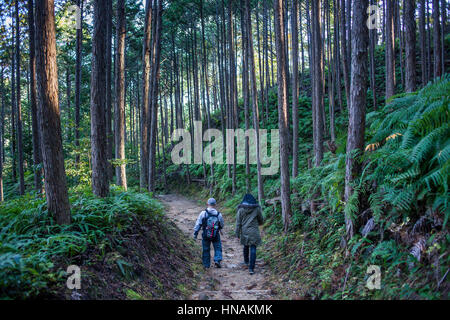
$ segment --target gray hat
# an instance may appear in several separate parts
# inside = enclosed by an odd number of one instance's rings
[[[209,198],[207,202],[208,205],[212,205],[212,206],[216,205],[216,200],[213,198]]]

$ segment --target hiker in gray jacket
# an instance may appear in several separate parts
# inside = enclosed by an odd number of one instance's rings
[[[249,272],[250,274],[254,274],[254,270],[256,259],[256,247],[261,244],[261,238],[259,229],[259,225],[263,225],[263,218],[260,205],[259,205],[254,197],[250,194],[246,194],[244,197],[242,202],[238,205],[237,209],[238,209],[236,217],[236,228],[235,235],[239,238],[242,245],[244,245],[244,264],[248,266]]]
[[[199,230],[202,228],[202,246],[203,250],[202,259],[203,265],[207,270],[210,266],[210,247],[212,242],[214,249],[214,263],[217,268],[221,268],[222,254],[222,248],[220,236],[220,231],[224,226],[224,220],[221,213],[216,210],[216,201],[214,198],[210,198],[207,202],[207,208],[199,214],[194,229],[194,239],[197,239]]]

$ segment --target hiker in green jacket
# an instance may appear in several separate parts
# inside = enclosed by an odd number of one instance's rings
[[[244,245],[244,264],[248,266],[249,272],[250,274],[254,274],[254,270],[256,259],[256,247],[261,244],[261,238],[259,229],[259,225],[263,225],[263,218],[261,208],[254,197],[250,194],[246,194],[244,197],[242,202],[237,206],[236,227],[236,235],[240,240],[241,244]]]

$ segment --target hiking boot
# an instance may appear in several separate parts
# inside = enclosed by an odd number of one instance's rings
[[[252,275],[254,274],[254,270],[253,269],[249,269],[249,274]]]
[[[221,268],[221,266],[220,262],[215,262],[215,267],[217,268]]]

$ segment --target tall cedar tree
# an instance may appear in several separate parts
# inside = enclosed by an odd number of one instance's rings
[[[293,67],[292,84],[292,128],[293,132],[292,136],[293,140],[292,142],[293,146],[292,150],[293,154],[292,172],[292,176],[296,177],[298,173],[298,124],[298,84],[298,21],[297,17],[298,13],[298,0],[292,0],[291,24],[292,26],[292,51],[291,49]]]
[[[440,37],[441,32],[440,17],[439,0],[433,0],[432,4],[433,28],[433,42],[434,64],[434,78],[441,77],[442,73],[442,64],[441,60],[442,58],[441,45],[441,35]]]
[[[283,9],[283,0],[274,0],[275,42],[276,40],[277,66],[278,102],[278,120],[280,135],[281,184],[281,196],[282,214],[285,233],[289,226],[291,215],[290,190],[289,159],[289,137],[288,102],[288,87],[286,70],[285,66],[286,62],[286,52],[285,47],[287,44],[283,30],[284,30]]]
[[[19,5],[19,1],[15,1],[15,9],[16,31],[16,51],[15,55],[16,61],[16,91],[17,89],[16,96],[17,100],[16,104],[17,108],[17,128],[18,154],[19,176],[19,194],[22,195],[25,193],[24,168],[23,147],[22,111],[21,96],[21,88],[20,61],[21,63],[20,54],[20,28]]]
[[[48,211],[54,214],[57,224],[68,224],[71,222],[70,209],[66,180],[61,132],[59,103],[58,92],[58,78],[56,58],[56,40],[55,33],[54,0],[36,0],[35,22],[36,30],[36,65],[38,101],[38,116],[41,135],[41,141],[45,182],[45,187]]]
[[[154,12],[155,20],[155,27],[153,35],[152,48],[152,61],[151,82],[150,86],[151,90],[150,95],[150,122],[149,129],[150,133],[149,138],[149,161],[148,190],[152,192],[155,190],[156,184],[155,180],[156,176],[155,166],[156,160],[157,121],[157,102],[159,81],[161,41],[162,23],[162,0],[154,0],[155,14]]]
[[[416,87],[416,33],[415,10],[415,0],[409,0],[404,2],[405,3],[404,14],[405,36],[405,45],[406,43],[405,50],[406,69],[405,72],[405,89],[407,92],[411,92],[415,91]]]
[[[247,34],[247,44],[249,65],[251,93],[252,108],[253,118],[253,124],[255,132],[256,148],[257,174],[258,198],[259,203],[262,204],[264,197],[264,187],[261,172],[262,169],[260,156],[260,152],[259,119],[259,115],[257,93],[256,75],[252,32],[251,21],[250,0],[245,0],[245,19],[247,22],[246,28]]]
[[[92,40],[91,84],[90,97],[91,127],[91,146],[92,168],[92,185],[93,193],[100,197],[106,197],[109,192],[109,186],[107,158],[106,113],[106,55],[107,27],[105,21],[107,21],[107,5],[108,0],[94,0],[94,26]]]
[[[78,149],[80,145],[80,125],[81,117],[80,119],[81,97],[81,83],[82,71],[81,67],[82,61],[82,32],[83,10],[83,0],[77,0],[76,4],[80,9],[80,15],[81,24],[76,31],[76,59],[75,82],[75,145]],[[78,164],[80,160],[78,153],[76,156],[76,163]]]
[[[115,129],[115,159],[121,162],[116,165],[116,181],[117,185],[122,186],[126,191],[127,187],[126,170],[124,160],[125,162],[125,39],[126,33],[125,22],[125,0],[118,0],[117,7],[116,43],[115,70],[115,91],[116,89],[114,115],[115,119],[114,123]]]
[[[386,90],[385,95],[387,100],[395,94],[395,52],[394,46],[395,42],[394,25],[394,0],[386,0],[386,47],[385,51],[386,75]]]
[[[352,37],[352,48],[351,93],[348,128],[346,156],[345,191],[345,201],[348,202],[353,192],[352,183],[359,174],[361,169],[361,165],[359,157],[364,150],[364,140],[365,126],[368,65],[367,61],[368,55],[369,31],[366,25],[368,0],[353,0],[353,10]],[[345,214],[347,236],[351,238],[354,232],[353,222],[350,216]]]
[[[28,15],[29,37],[29,54],[30,88],[30,102],[32,126],[33,163],[35,167],[34,172],[34,187],[37,192],[42,192],[42,169],[40,165],[42,161],[42,158],[40,142],[40,133],[38,129],[37,108],[36,76],[35,67],[36,69],[35,46],[35,34],[34,11],[34,0],[28,0]]]
[[[313,117],[313,146],[315,162],[314,163],[316,167],[319,166],[323,158],[323,137],[324,133],[323,110],[323,83],[322,79],[323,75],[323,60],[322,45],[321,32],[320,17],[321,15],[320,0],[312,0],[312,14],[311,18],[312,38],[312,62],[313,66],[312,85],[313,83],[312,100],[313,104],[312,109]]]
[[[152,10],[151,0],[146,0],[145,17],[144,27],[143,48],[142,58],[143,62],[142,79],[142,92],[141,121],[141,128],[140,133],[141,143],[140,166],[141,164],[140,177],[140,188],[146,189],[148,186],[148,133],[149,97],[149,83],[150,71],[151,41]]]

